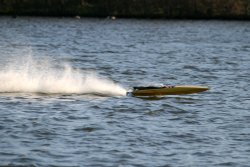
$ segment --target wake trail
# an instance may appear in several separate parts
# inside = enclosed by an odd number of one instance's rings
[[[110,96],[126,96],[126,89],[110,80],[106,78],[100,76],[93,72],[76,70],[69,65],[65,65],[61,68],[56,67],[49,63],[47,61],[43,62],[36,60],[30,58],[29,60],[22,61],[18,61],[9,64],[0,70],[0,93],[33,93],[56,94],[96,94]]]

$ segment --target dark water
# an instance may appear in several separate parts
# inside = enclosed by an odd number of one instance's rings
[[[68,19],[46,18],[0,18],[0,81],[0,152],[0,166],[91,166],[118,167],[129,166],[163,167],[226,166],[250,166],[250,93],[249,89],[250,77],[250,22],[230,21],[176,21],[130,20]],[[103,77],[108,78],[128,90],[133,86],[164,83],[173,85],[178,84],[207,85],[211,87],[210,91],[199,94],[143,99],[110,94],[99,96],[93,94],[71,93],[63,93],[62,86],[52,86],[57,82],[52,79],[57,77],[57,73],[65,62],[70,64],[70,69],[76,70],[80,73],[80,77],[88,71],[95,71],[98,75],[98,83],[90,81],[90,85],[97,87],[102,86]],[[38,87],[43,93],[29,90],[39,80],[38,86],[44,79],[44,73],[38,71],[45,68],[51,78],[46,88]],[[70,77],[65,79],[66,84],[71,78],[75,71],[69,73]],[[73,88],[70,84],[64,89]],[[32,63],[24,64],[32,59]],[[23,78],[22,73],[28,74]],[[78,77],[73,75],[73,80]],[[37,79],[42,75],[43,79]]]

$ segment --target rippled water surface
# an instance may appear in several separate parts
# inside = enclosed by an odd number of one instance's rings
[[[0,23],[0,166],[56,166],[60,167],[73,166],[102,166],[106,167],[127,166],[165,167],[188,166],[250,166],[250,94],[249,90],[250,76],[250,22],[230,21],[175,21],[153,20],[120,20],[53,18],[13,18],[1,17]],[[197,94],[156,98],[142,98],[128,97],[124,94],[134,86],[160,84],[181,85],[186,84],[211,86],[211,91]]]

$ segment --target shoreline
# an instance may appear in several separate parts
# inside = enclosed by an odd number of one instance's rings
[[[105,18],[110,17],[119,18],[152,19],[197,20],[250,20],[250,0],[178,0],[172,1],[174,0],[104,0],[106,1],[98,0],[46,0],[48,1],[40,0],[27,0],[23,1],[9,0],[0,0],[0,16],[13,16],[11,17],[24,16],[57,17]]]

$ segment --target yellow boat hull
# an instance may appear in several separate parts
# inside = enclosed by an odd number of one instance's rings
[[[187,85],[181,85],[177,86],[171,86],[153,87],[143,87],[133,88],[135,89],[131,92],[133,96],[155,96],[172,95],[179,95],[190,94],[202,92],[209,90],[209,87],[205,86],[201,86]]]

